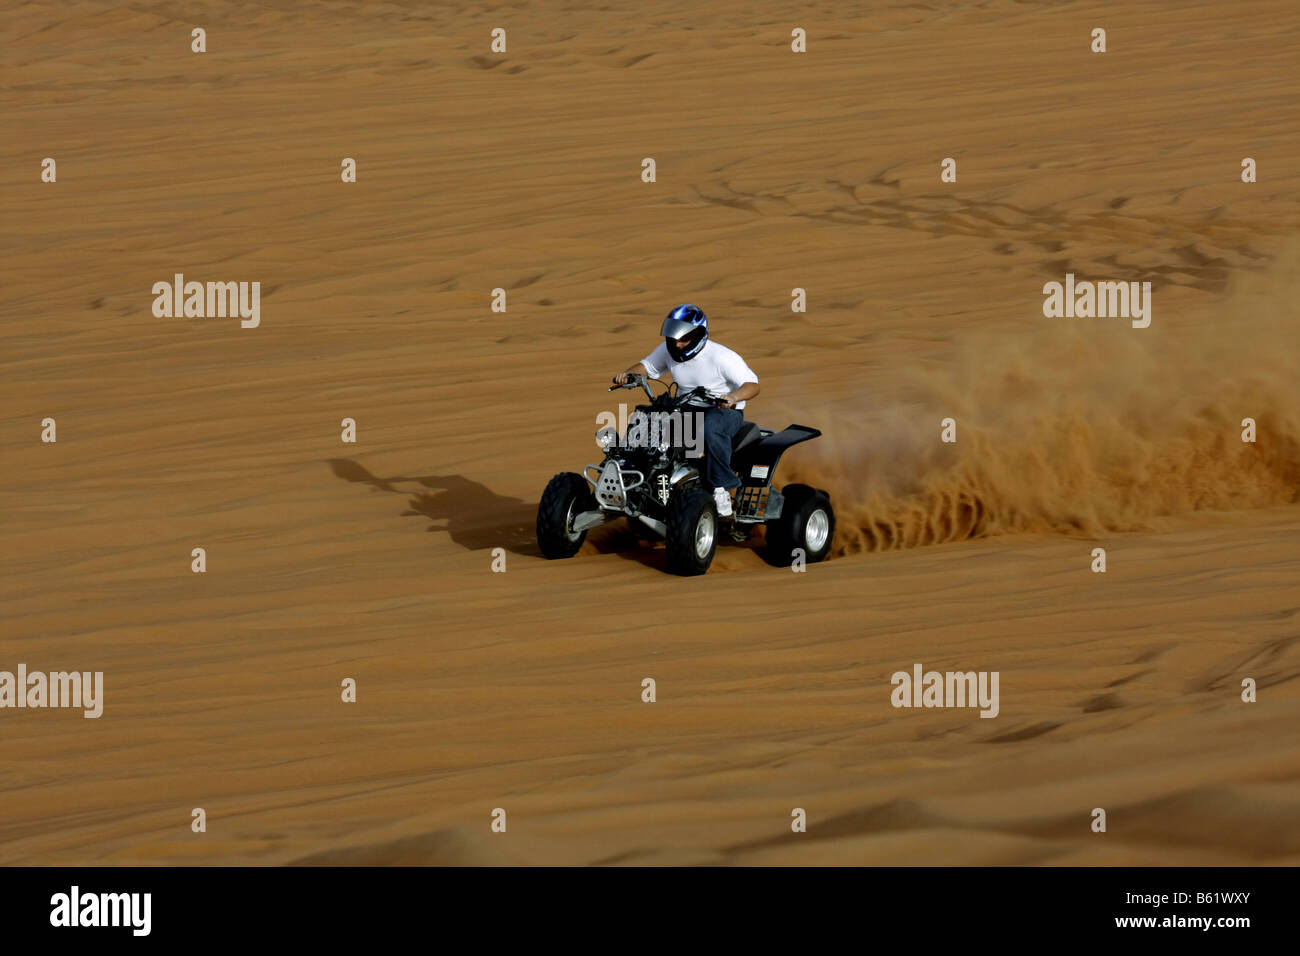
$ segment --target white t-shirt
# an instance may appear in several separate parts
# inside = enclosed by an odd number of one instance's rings
[[[688,361],[679,363],[673,360],[668,352],[666,343],[662,342],[642,363],[650,378],[658,378],[670,372],[680,394],[702,386],[714,394],[721,396],[735,391],[748,382],[758,382],[758,378],[738,353],[709,338],[700,353]],[[735,403],[737,408],[744,409],[746,402]]]

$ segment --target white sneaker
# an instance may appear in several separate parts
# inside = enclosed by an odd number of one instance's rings
[[[732,507],[732,500],[729,491],[724,488],[714,488],[714,495],[719,517],[727,517],[732,516],[733,512]]]

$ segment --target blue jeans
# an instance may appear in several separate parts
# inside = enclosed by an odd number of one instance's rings
[[[703,471],[706,483],[712,488],[735,488],[743,484],[730,468],[732,441],[745,419],[740,409],[715,407],[704,410],[704,431],[705,461]]]

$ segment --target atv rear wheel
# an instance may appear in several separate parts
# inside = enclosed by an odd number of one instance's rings
[[[671,573],[686,576],[699,575],[708,571],[715,553],[719,523],[713,495],[701,489],[688,489],[678,494],[669,506],[666,525],[667,568]]]
[[[781,489],[784,500],[781,517],[766,523],[766,556],[770,563],[784,567],[792,564],[795,549],[802,549],[806,563],[820,562],[828,555],[834,535],[835,519],[828,494],[803,484],[790,484]]]
[[[537,540],[542,554],[549,559],[569,558],[576,554],[586,537],[586,531],[576,532],[572,530],[573,519],[582,512],[596,510],[598,506],[585,478],[575,473],[560,473],[551,479],[539,502],[536,525]]]

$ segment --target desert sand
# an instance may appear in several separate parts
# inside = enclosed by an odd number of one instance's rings
[[[0,709],[0,864],[1300,864],[1300,337],[1297,333],[1300,141],[1294,2],[1139,3],[708,4],[658,0],[640,5],[192,4],[38,3],[5,6],[0,155],[0,669],[104,671],[104,712]],[[709,575],[684,580],[663,574],[663,552],[616,528],[599,529],[572,561],[541,559],[532,524],[547,479],[599,458],[592,439],[609,376],[650,352],[667,309],[689,300],[709,312],[715,339],[742,352],[764,385],[748,416],[773,428],[800,421],[826,434],[789,452],[779,477],[830,489],[840,520],[832,559],[798,574],[768,566],[754,546],[721,548]],[[1001,673],[1001,713],[892,708],[890,675],[914,665]],[[1078,277],[1152,282],[1153,323],[1044,317],[1042,283]],[[178,273],[199,281],[260,281],[261,319],[154,317],[152,286]],[[959,423],[955,445],[937,440],[946,416]],[[792,28],[808,30],[808,53],[790,51]],[[507,30],[507,53],[489,52],[492,28]],[[1256,444],[1239,441],[1243,417],[1259,423]],[[1108,30],[1106,53],[1089,51],[1094,26]],[[357,160],[357,183],[339,181],[343,157]],[[791,312],[791,289],[807,290],[808,312]],[[42,158],[57,160],[57,183],[40,181]],[[957,182],[939,181],[944,157],[957,159]],[[1242,158],[1258,162],[1258,182],[1241,182]],[[807,811],[808,832],[791,833],[792,809]],[[206,29],[206,53],[191,53],[192,28]],[[1107,549],[1107,572],[1090,571],[1094,547]]]

